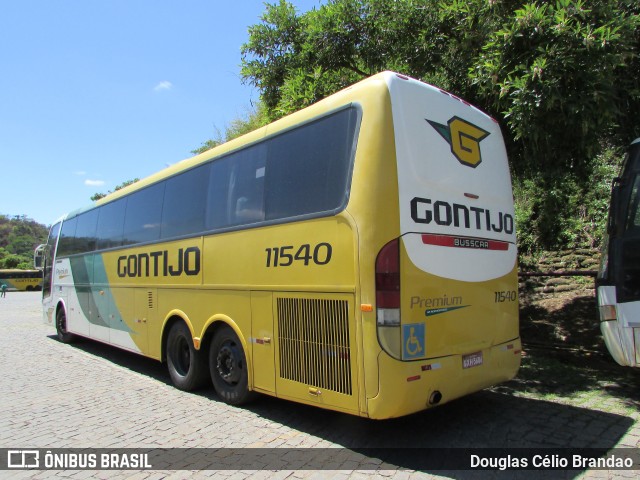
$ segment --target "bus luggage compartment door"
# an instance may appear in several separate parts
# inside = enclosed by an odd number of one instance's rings
[[[268,393],[275,393],[275,347],[273,339],[273,301],[271,292],[257,291],[251,292],[251,341],[253,376],[253,386],[256,390]]]
[[[276,360],[276,385],[278,397],[294,399],[309,404],[322,406],[343,411],[358,412],[358,404],[357,363],[353,295],[326,293],[310,294],[293,293],[274,295],[275,327],[277,331]]]

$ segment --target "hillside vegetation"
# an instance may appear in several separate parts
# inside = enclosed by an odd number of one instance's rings
[[[546,250],[599,246],[604,230],[611,181],[618,170],[625,148],[640,132],[640,3],[628,0],[530,2],[511,0],[332,0],[301,15],[290,2],[282,0],[267,5],[259,23],[249,27],[249,39],[242,49],[242,79],[260,90],[260,105],[244,122],[248,130],[294,112],[366,77],[384,70],[393,70],[444,88],[481,108],[500,122],[508,149],[514,187],[520,252],[530,255]],[[235,121],[227,131],[227,137],[204,143],[203,148],[244,133],[243,121]]]
[[[10,217],[0,214],[0,268],[8,268],[33,269],[33,253],[36,246],[47,241],[48,228],[25,216],[16,216]]]

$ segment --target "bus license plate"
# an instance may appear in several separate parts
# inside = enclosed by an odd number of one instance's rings
[[[463,363],[463,368],[465,369],[475,367],[483,364],[483,355],[481,351],[465,355],[462,357]]]

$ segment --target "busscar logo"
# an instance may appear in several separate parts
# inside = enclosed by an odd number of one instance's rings
[[[454,115],[448,122],[447,125],[440,124],[429,119],[425,119],[450,145],[452,153],[461,164],[474,168],[478,166],[482,160],[480,146],[480,142],[490,134],[488,132]]]

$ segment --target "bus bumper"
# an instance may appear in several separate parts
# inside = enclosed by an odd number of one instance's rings
[[[609,321],[601,321],[600,328],[607,348],[613,358],[619,365],[623,366],[640,367],[640,328],[622,328],[618,320],[611,320]]]
[[[377,396],[367,400],[368,416],[375,419],[382,419],[398,417],[421,411],[483,389],[513,379],[519,369],[521,357],[521,340],[517,339],[482,350],[482,363],[478,363],[479,352],[475,352],[472,360],[466,355],[455,355],[434,359],[405,362],[394,359],[382,351],[378,357],[379,369],[379,390]]]

